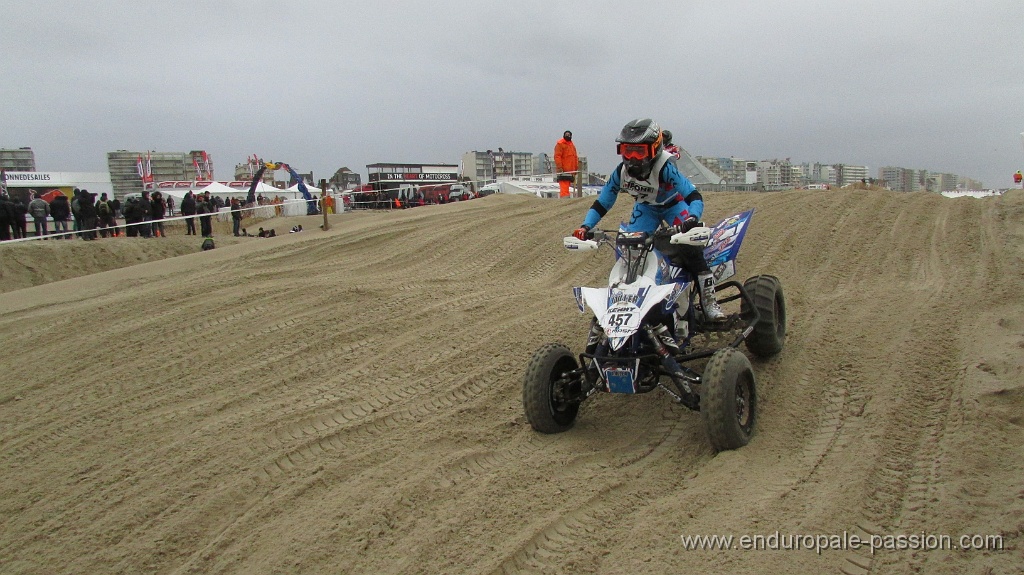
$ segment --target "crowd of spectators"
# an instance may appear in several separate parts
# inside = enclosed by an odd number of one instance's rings
[[[108,199],[106,192],[98,196],[85,189],[75,188],[71,199],[59,192],[44,195],[36,190],[29,190],[30,201],[26,203],[18,195],[0,191],[0,241],[30,237],[27,218],[31,217],[34,225],[33,235],[42,239],[81,239],[89,241],[102,237],[167,237],[164,219],[175,216],[173,197],[166,197],[159,191],[145,191],[140,195],[129,195],[123,204],[118,199]],[[205,238],[213,235],[212,217],[225,206],[230,206],[234,236],[240,236],[240,225],[247,207],[236,198],[227,201],[208,192],[197,194],[189,191],[180,203],[179,214],[186,217],[186,235],[197,235],[194,219],[199,219],[201,233]],[[274,204],[283,204],[284,198],[274,198]],[[49,224],[50,220],[54,224],[51,232]],[[123,218],[123,223],[118,224],[118,218]]]

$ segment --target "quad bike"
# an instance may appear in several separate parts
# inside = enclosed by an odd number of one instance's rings
[[[653,233],[592,230],[593,239],[563,238],[564,248],[575,251],[597,250],[603,245],[614,246],[616,257],[606,288],[575,287],[574,294],[581,314],[591,309],[591,326],[585,351],[575,357],[565,345],[550,342],[537,350],[527,365],[523,385],[523,401],[526,418],[534,429],[543,433],[559,433],[572,427],[582,403],[596,392],[627,394],[645,393],[660,388],[689,409],[700,412],[715,450],[735,449],[747,445],[754,428],[757,406],[756,382],[750,361],[739,348],[742,343],[755,357],[769,358],[782,351],[786,333],[786,307],[780,280],[770,275],[754,275],[742,284],[727,280],[735,274],[735,259],[754,210],[749,210],[724,220],[712,228],[701,226],[677,234],[664,227]],[[665,255],[673,245],[700,246],[717,281],[716,297],[725,310],[733,310],[738,299],[740,311],[727,314],[725,320],[711,321],[703,317],[698,288],[692,278]],[[669,330],[679,347],[667,346],[659,335]],[[697,346],[698,342],[717,340],[725,344]]]

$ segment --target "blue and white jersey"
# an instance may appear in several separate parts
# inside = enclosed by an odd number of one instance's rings
[[[648,206],[655,212],[673,217],[663,218],[671,224],[679,223],[689,215],[700,219],[703,212],[703,200],[693,183],[679,172],[669,160],[673,155],[663,150],[656,160],[649,177],[645,180],[630,176],[622,163],[616,168],[586,216],[583,225],[592,229],[614,205],[620,192],[624,192],[634,197],[636,203]],[[652,232],[654,228],[642,231]]]

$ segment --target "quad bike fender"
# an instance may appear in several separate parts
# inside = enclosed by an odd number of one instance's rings
[[[609,338],[612,349],[619,349],[627,339],[638,331],[642,320],[650,310],[672,296],[676,296],[680,293],[677,284],[656,285],[648,278],[641,278],[636,282],[627,286],[612,288],[576,288],[577,302],[581,312],[589,307]]]

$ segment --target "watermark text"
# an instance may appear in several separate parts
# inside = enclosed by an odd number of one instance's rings
[[[827,551],[845,551],[866,549],[873,555],[879,551],[998,551],[1004,549],[1003,535],[959,535],[935,534],[924,532],[907,534],[863,536],[845,531],[840,534],[792,534],[776,531],[768,534],[742,535],[680,535],[685,550],[723,551],[728,550],[800,550],[813,551],[818,554]]]

